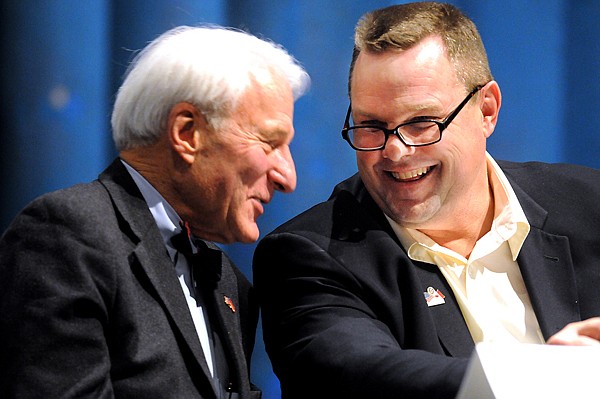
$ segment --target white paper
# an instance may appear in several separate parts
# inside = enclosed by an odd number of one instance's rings
[[[500,399],[541,398],[545,399],[600,398],[600,348],[596,347],[543,345],[525,344],[503,345],[482,343],[477,345],[471,359],[457,399]]]

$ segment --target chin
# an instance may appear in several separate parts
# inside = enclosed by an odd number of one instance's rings
[[[245,244],[250,244],[255,243],[258,239],[259,236],[257,235],[255,236],[247,236],[240,238],[237,242]]]
[[[404,227],[412,228],[416,228],[420,227],[427,222],[432,219],[436,212],[430,209],[417,208],[415,209],[388,209],[388,215],[393,220]]]
[[[248,228],[240,230],[240,232],[238,235],[238,241],[242,243],[253,243],[257,241],[260,235],[260,232],[255,223],[254,226],[248,226]]]

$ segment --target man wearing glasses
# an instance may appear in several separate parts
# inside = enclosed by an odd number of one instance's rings
[[[277,229],[259,243],[254,260],[254,281],[263,309],[263,328],[266,347],[281,383],[283,398],[451,398],[457,393],[475,342],[599,345],[600,331],[600,234],[600,172],[575,166],[495,161],[486,151],[486,139],[495,131],[502,95],[490,72],[485,50],[474,23],[453,6],[433,3],[413,3],[385,8],[366,14],[357,25],[349,85],[351,102],[341,135],[356,152],[359,173],[338,185],[330,198]]]

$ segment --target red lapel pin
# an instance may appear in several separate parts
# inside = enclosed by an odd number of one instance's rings
[[[232,299],[225,295],[224,296],[224,302],[231,310],[234,314],[236,312],[236,308],[232,300]]]

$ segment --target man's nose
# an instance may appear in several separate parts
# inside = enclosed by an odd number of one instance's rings
[[[397,135],[390,135],[382,152],[383,157],[389,159],[393,161],[399,161],[402,157],[413,154],[415,150],[415,147],[405,145],[400,139]]]
[[[276,190],[286,193],[290,193],[294,191],[296,187],[297,178],[294,163],[289,146],[281,146],[275,150],[274,157],[275,155],[274,166],[269,173],[269,179],[274,183]]]

